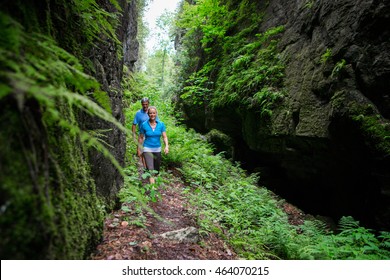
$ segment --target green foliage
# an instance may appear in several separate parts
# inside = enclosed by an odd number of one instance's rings
[[[312,0],[308,1],[307,1],[304,6],[304,7],[308,9],[312,9],[313,5],[314,5],[314,1]]]
[[[256,187],[257,175],[253,175],[248,177],[239,166],[233,165],[220,155],[199,155],[195,154],[185,163],[181,169],[186,179],[191,185],[193,202],[197,207],[196,213],[199,218],[199,222],[205,232],[215,232],[224,236],[228,241],[243,258],[252,259],[275,259],[285,254],[285,243],[291,242],[295,232],[288,224],[286,214],[279,209],[276,202],[266,189]]]
[[[203,48],[207,51],[211,51],[211,48],[208,48],[208,44],[212,42],[218,41],[223,39],[228,29],[232,23],[229,19],[228,12],[226,6],[222,5],[219,0],[198,0],[194,6],[184,1],[184,8],[177,25],[181,28],[188,30],[186,36],[190,36],[199,29],[202,33],[202,37],[200,40]]]
[[[339,223],[340,233],[336,234],[319,234],[315,231],[311,236],[311,242],[300,251],[309,258],[320,259],[338,259],[347,260],[345,259],[361,260],[390,259],[390,254],[388,249],[389,243],[389,232],[382,233],[379,237],[375,235],[372,230],[359,226],[359,222],[355,221],[352,217],[342,217]]]
[[[211,89],[213,82],[209,81],[208,74],[211,68],[206,65],[199,71],[194,73],[187,79],[186,83],[187,85],[183,88],[183,92],[180,97],[183,100],[187,99],[191,100],[193,104],[197,105],[201,105],[206,102],[208,103],[212,91]],[[208,63],[211,64],[213,63]]]
[[[323,55],[321,55],[321,60],[320,60],[322,64],[326,64],[327,61],[332,58],[332,50],[329,48],[328,47]]]
[[[171,12],[165,11],[156,21],[156,25],[158,30],[157,33],[157,39],[159,44],[158,49],[163,50],[169,52],[173,49],[174,33],[172,29],[173,28],[174,14]]]
[[[246,44],[236,44],[237,49],[230,49],[226,61],[220,71],[216,86],[216,91],[212,103],[215,106],[222,106],[232,104],[239,104],[248,108],[254,108],[265,114],[269,115],[273,105],[284,95],[281,91],[284,67],[281,62],[276,50],[277,42],[271,38],[285,29],[281,26],[269,30],[263,34],[257,34],[257,40]]]
[[[6,5],[1,5],[6,14],[16,15],[25,28],[27,33],[33,32],[46,35],[52,38],[63,48],[75,55],[85,64],[88,60],[84,55],[91,52],[91,46],[96,46],[96,42],[110,41],[114,44],[119,58],[122,54],[121,44],[116,35],[116,29],[122,12],[117,0],[110,0],[104,8],[101,1],[91,0],[75,0],[69,1],[65,0],[51,1],[45,1],[41,3],[28,2],[20,0],[8,1]]]
[[[187,77],[182,89],[180,96],[187,104],[196,104],[210,103],[214,108],[222,106],[238,106],[243,109],[251,108],[260,112],[262,116],[271,116],[273,108],[283,96],[283,87],[284,67],[277,50],[277,35],[284,31],[284,26],[274,27],[261,34],[255,34],[262,17],[258,10],[257,4],[250,1],[242,1],[237,7],[229,6],[222,1],[214,0],[197,1],[195,5],[185,4],[177,25],[186,31],[183,41],[183,50],[181,54],[191,59],[187,62],[182,63],[182,76]],[[196,64],[198,57],[201,64]],[[198,45],[200,50],[193,49]]]
[[[388,233],[383,233],[380,237],[376,237],[371,230],[360,227],[350,218],[343,218],[340,222],[340,234],[334,234],[328,231],[323,223],[318,221],[307,221],[304,225],[297,227],[289,225],[286,214],[282,211],[271,193],[264,188],[257,187],[256,183],[258,179],[255,174],[248,177],[240,167],[226,160],[220,155],[200,154],[196,152],[189,154],[186,147],[188,160],[182,164],[181,171],[190,185],[193,202],[196,206],[196,212],[200,225],[205,232],[215,232],[225,237],[232,245],[241,257],[249,259],[384,259],[390,259]]]
[[[282,201],[277,200],[271,191],[257,185],[259,179],[258,174],[249,175],[237,164],[225,159],[223,154],[214,155],[212,146],[204,141],[201,135],[176,123],[172,116],[175,113],[169,100],[163,98],[162,90],[157,87],[155,76],[142,74],[133,76],[135,88],[126,94],[132,99],[135,95],[150,96],[159,110],[159,117],[166,123],[171,152],[163,157],[163,166],[175,166],[180,170],[188,186],[184,191],[190,198],[194,208],[192,214],[196,217],[202,233],[207,234],[214,231],[232,245],[241,258],[254,259],[363,259],[363,252],[368,253],[367,258],[374,259],[390,259],[390,254],[384,250],[389,248],[389,233],[383,233],[379,236],[372,235],[372,231],[360,227],[354,222],[343,219],[340,223],[340,233],[332,233],[323,222],[308,219],[303,225],[295,226],[289,224],[287,215],[281,208]],[[236,92],[227,87],[228,94],[221,98],[221,104],[236,102],[245,108],[260,107],[268,115],[267,108],[271,108],[283,95],[283,66],[277,52],[277,43],[276,36],[283,31],[283,27],[274,28],[256,36],[255,27],[251,25],[236,36],[221,35],[218,28],[213,29],[217,23],[218,16],[211,20],[212,11],[210,10],[206,19],[199,17],[198,10],[220,5],[219,1],[197,1],[198,5],[206,3],[204,7],[189,7],[180,24],[189,30],[186,35],[187,39],[199,39],[192,45],[205,48],[196,56],[190,56],[189,64],[183,67],[194,70],[186,75],[187,80],[181,97],[197,104],[215,100],[219,96],[214,92],[228,82],[233,85],[235,81],[230,76],[237,77]],[[145,195],[153,186],[141,187],[140,178],[136,178],[137,170],[131,169],[126,180],[126,187],[121,192],[122,201],[139,205],[136,209],[147,208],[147,204],[152,198]],[[209,52],[208,47],[225,52],[229,58],[225,61],[219,62],[217,53]],[[130,110],[126,114],[127,118],[132,117],[139,106],[138,100],[135,104],[129,106]],[[240,11],[230,12],[236,17],[246,14]],[[136,143],[130,143],[129,151],[135,151]],[[187,55],[196,53],[195,49],[187,49]],[[206,33],[206,39],[201,40]],[[202,20],[206,21],[205,27]]]
[[[112,114],[111,104],[111,100],[108,95],[107,92],[101,91],[94,91],[93,93],[93,97],[96,102],[110,114]]]
[[[131,212],[133,220],[128,222],[141,227],[145,227],[145,211],[160,219],[148,205],[149,202],[156,202],[161,198],[160,189],[163,188],[166,181],[167,174],[162,170],[157,178],[155,172],[149,172],[143,169],[141,177],[139,174],[140,172],[138,162],[138,157],[134,155],[137,148],[137,141],[127,141],[126,154],[126,166],[124,169],[124,185],[119,192],[118,196],[123,205],[125,212]],[[133,96],[129,95],[125,97],[125,104],[128,104],[125,108],[126,122],[126,126],[130,126],[134,116],[140,105],[138,100],[135,102],[131,102]],[[155,184],[148,184],[142,182],[146,180],[151,176],[155,176],[155,180]],[[142,83],[133,85],[133,89],[138,91],[140,85],[146,89],[148,84]],[[136,73],[131,77],[136,80],[144,78],[142,74]],[[149,94],[150,100],[153,100],[154,96]],[[157,108],[162,109],[163,111],[163,106]]]
[[[339,75],[339,74],[342,70],[346,64],[346,61],[343,59],[342,59],[338,62],[337,62],[332,71],[331,76],[331,77],[335,77],[335,76]]]
[[[53,40],[43,35],[32,33],[28,34],[23,32],[21,26],[4,14],[0,16],[8,28],[0,28],[7,34],[14,32],[19,35],[15,44],[6,44],[2,46],[0,62],[1,67],[0,74],[0,79],[7,82],[7,86],[3,88],[1,97],[12,96],[17,102],[21,111],[28,99],[34,99],[39,103],[43,113],[43,119],[47,126],[57,125],[72,135],[78,135],[82,141],[89,147],[94,147],[108,157],[117,168],[121,170],[120,165],[107,149],[99,140],[89,133],[81,129],[75,121],[64,118],[63,112],[59,111],[59,104],[68,104],[71,108],[75,108],[114,124],[126,132],[125,128],[110,114],[111,110],[107,94],[101,91],[99,83],[92,77],[83,72],[83,68],[76,58],[57,46]],[[92,93],[105,106],[106,110],[99,106],[88,97]],[[26,55],[19,55],[23,50]]]
[[[124,74],[121,83],[123,90],[124,97],[123,100],[125,108],[129,108],[131,104],[140,100],[145,96],[149,96],[149,93],[147,85],[148,83],[146,79],[146,75],[142,74],[138,74],[130,73],[126,66],[124,69]],[[132,114],[131,110],[125,110],[125,114]],[[132,119],[135,116],[128,116]]]
[[[358,227],[358,223],[348,218],[340,220],[340,233],[336,234],[330,231],[323,222],[316,220],[307,220],[303,225],[295,226],[289,224],[287,214],[283,211],[281,206],[283,202],[276,199],[273,193],[264,188],[257,185],[259,178],[258,174],[248,175],[239,165],[224,158],[223,154],[214,155],[212,146],[206,142],[203,137],[193,130],[177,124],[172,116],[174,112],[170,100],[162,98],[162,92],[156,89],[155,84],[148,82],[156,80],[142,75],[147,86],[142,88],[149,94],[159,111],[159,116],[167,126],[167,131],[170,147],[169,155],[163,155],[163,167],[175,167],[180,170],[188,187],[182,191],[190,198],[192,213],[196,218],[202,234],[216,233],[225,239],[235,250],[241,258],[252,259],[390,259],[390,253],[384,249],[389,247],[389,233],[383,233],[379,236],[375,236],[370,230]],[[159,190],[154,185],[141,185],[142,178],[137,177],[135,158],[131,154],[136,149],[136,143],[130,142],[128,146],[128,159],[130,163],[126,169],[126,187],[121,190],[121,200],[130,205],[127,209],[138,216],[132,223],[142,225],[144,218],[144,210],[149,211],[147,203],[158,198],[157,193],[150,195],[152,191]],[[133,116],[135,112],[140,107],[138,100],[126,109],[126,116]],[[161,172],[164,179],[168,177],[167,173]],[[139,79],[136,74],[133,79]]]
[[[352,120],[356,122],[359,126],[365,138],[367,146],[372,148],[378,151],[383,153],[390,154],[390,124],[379,115],[374,115],[372,114],[355,111],[352,116]],[[356,107],[362,107],[357,105]]]
[[[100,40],[102,34],[115,41],[120,44],[116,36],[115,31],[116,25],[118,22],[118,15],[115,13],[111,13],[102,9],[99,4],[94,0],[82,1],[73,1],[73,5],[72,9],[74,14],[78,14],[82,20],[82,24],[84,28],[85,35],[87,38],[88,42],[92,43],[95,40]],[[121,13],[121,8],[116,0],[110,0],[110,3]]]
[[[289,224],[286,213],[283,212],[280,206],[282,202],[278,201],[270,191],[256,185],[259,179],[257,174],[247,175],[239,166],[225,159],[222,154],[213,155],[213,148],[192,130],[186,130],[183,126],[170,125],[168,130],[170,142],[170,154],[164,158],[165,164],[180,166],[180,170],[189,186],[183,191],[189,195],[194,209],[193,213],[197,218],[202,233],[214,232],[225,238],[242,258],[251,259],[389,259],[389,233],[383,233],[379,236],[375,236],[371,230],[359,227],[357,222],[350,218],[343,218],[340,222],[340,233],[336,234],[330,231],[323,222],[316,220],[307,220],[302,226],[293,226]]]
[[[22,13],[18,22],[5,12],[0,12],[0,98],[1,108],[0,121],[2,129],[0,135],[1,181],[0,185],[2,210],[0,224],[2,238],[0,255],[4,258],[31,259],[87,259],[92,247],[100,240],[105,208],[106,204],[96,194],[95,184],[92,178],[88,156],[88,150],[91,146],[104,154],[121,171],[121,166],[110,152],[101,131],[87,131],[78,121],[82,112],[116,125],[123,131],[127,131],[111,114],[111,106],[107,93],[101,91],[99,83],[92,77],[86,74],[81,61],[85,62],[80,45],[88,49],[103,33],[115,40],[114,28],[116,21],[115,16],[106,12],[93,1],[73,1],[72,6],[65,1],[47,2],[47,9],[52,8],[52,13],[35,10],[36,6],[16,1],[19,5],[10,5],[13,14]],[[69,28],[59,29],[64,32],[58,35],[57,23],[65,18]],[[38,12],[43,13],[41,18],[36,18]],[[73,54],[60,47],[60,45],[69,49]],[[27,14],[31,19],[26,22]],[[71,28],[78,24],[78,29]],[[60,43],[53,37],[59,38]],[[79,40],[76,44],[74,38]]]
[[[363,103],[349,100],[346,91],[340,91],[333,96],[332,101],[332,105],[339,110],[343,110],[347,107],[347,117],[352,121],[363,136],[367,148],[375,154],[390,154],[390,125],[389,121],[381,116],[373,104],[367,103]]]

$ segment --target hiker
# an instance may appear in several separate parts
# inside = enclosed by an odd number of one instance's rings
[[[156,107],[150,106],[147,112],[149,119],[141,124],[139,136],[138,141],[138,156],[142,156],[145,160],[147,170],[151,171],[154,170],[158,173],[160,169],[161,159],[161,137],[162,135],[165,146],[164,149],[164,153],[168,155],[169,149],[168,140],[164,123],[159,120],[157,116],[158,114]],[[152,173],[148,180],[150,184],[156,183]]]
[[[149,118],[148,114],[147,113],[149,107],[150,101],[149,103],[149,98],[145,97],[141,99],[141,102],[142,108],[136,112],[133,122],[132,127],[133,140],[137,143],[136,130],[137,125],[138,127],[138,131],[143,122],[147,121]],[[144,158],[141,156],[140,158],[144,167],[145,168],[146,168],[146,164]],[[138,154],[138,152],[135,153]]]
[[[147,113],[149,106],[149,99],[146,97],[145,97],[141,99],[141,102],[142,108],[136,112],[133,122],[132,126],[132,130],[133,138],[135,142],[137,141],[136,134],[136,128],[138,124],[138,129],[139,129],[141,124],[147,120],[149,119],[149,117]]]

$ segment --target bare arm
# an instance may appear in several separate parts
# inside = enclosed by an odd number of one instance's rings
[[[164,150],[165,154],[168,154],[169,150],[168,139],[166,132],[162,132],[163,139],[165,146]]]
[[[142,148],[144,140],[144,135],[140,133],[138,138],[138,142],[137,155],[140,157],[142,154]]]

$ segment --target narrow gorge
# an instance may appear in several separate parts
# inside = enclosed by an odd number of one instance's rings
[[[139,174],[126,164],[134,154],[130,129],[132,116],[126,115],[126,110],[146,95],[160,94],[164,105],[178,122],[167,128],[168,132],[183,124],[191,134],[192,128],[203,135],[223,156],[210,160],[207,147],[200,150],[197,159],[221,162],[226,158],[233,162],[238,161],[246,171],[260,174],[258,183],[308,214],[329,217],[336,223],[342,216],[352,216],[364,226],[376,231],[390,231],[390,120],[390,4],[384,0],[342,0],[336,1],[314,0],[222,0],[182,1],[168,31],[175,46],[174,59],[168,60],[166,47],[162,52],[162,77],[153,77],[155,84],[147,85],[151,80],[139,78],[136,74],[151,66],[161,70],[157,60],[146,61],[145,39],[148,32],[141,18],[150,0],[53,0],[39,1],[5,0],[0,5],[0,256],[4,259],[88,259],[102,241],[105,218],[113,211],[121,209],[120,193],[131,180],[139,182]],[[174,155],[176,142],[172,140],[169,166],[177,174],[185,161],[183,153]],[[192,134],[193,142],[178,138],[177,142],[194,145],[186,149],[193,151],[200,140]],[[246,187],[253,176],[243,179],[238,166],[230,167]],[[204,223],[203,227],[222,234],[235,232]],[[184,182],[200,188],[204,181]],[[164,77],[164,65],[173,69]],[[213,189],[219,182],[202,187]],[[183,180],[177,189],[185,188]],[[251,217],[257,227],[257,217]]]

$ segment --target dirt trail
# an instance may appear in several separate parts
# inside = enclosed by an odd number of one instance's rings
[[[148,204],[162,219],[157,219],[154,215],[147,213],[146,216],[145,228],[134,225],[130,225],[127,221],[133,220],[131,213],[120,210],[114,212],[105,220],[103,241],[97,248],[95,253],[90,258],[97,260],[110,260],[114,259],[125,260],[195,260],[229,260],[238,258],[231,248],[221,239],[214,234],[209,234],[206,236],[201,236],[195,233],[191,236],[199,238],[194,241],[180,241],[163,238],[161,234],[187,228],[198,228],[195,219],[191,214],[190,207],[182,192],[184,185],[179,176],[175,176],[171,182],[160,190],[161,198],[158,202]]]

